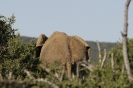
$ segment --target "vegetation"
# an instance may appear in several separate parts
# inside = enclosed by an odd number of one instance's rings
[[[30,38],[22,36],[21,37],[19,33],[14,33],[18,31],[17,30],[12,28],[12,26],[15,22],[15,17],[13,14],[11,17],[7,18],[3,16],[0,15],[0,88],[18,88],[22,87],[23,88],[54,88],[52,87],[59,88],[132,88],[133,84],[131,80],[130,82],[128,79],[127,73],[125,69],[123,58],[122,47],[122,42],[113,43],[99,42],[100,46],[102,50],[102,57],[103,59],[104,55],[103,49],[107,49],[107,53],[106,60],[103,67],[100,67],[101,63],[98,63],[98,49],[95,41],[87,41],[91,48],[91,59],[92,63],[91,63],[94,67],[93,71],[91,71],[86,68],[80,67],[80,74],[84,72],[84,79],[80,80],[80,82],[75,78],[70,80],[64,76],[63,80],[61,81],[53,75],[51,74],[61,74],[62,70],[63,69],[58,67],[58,63],[53,64],[50,69],[51,73],[50,74],[49,70],[45,70],[39,66],[41,62],[40,63],[39,58],[35,58],[35,48],[36,38]],[[133,39],[128,39],[128,47],[127,45],[128,51],[128,55],[131,69],[133,66],[133,52],[132,54],[133,48]],[[114,61],[114,65],[113,63],[114,69],[112,66],[112,61]],[[131,71],[133,72],[132,68]]]

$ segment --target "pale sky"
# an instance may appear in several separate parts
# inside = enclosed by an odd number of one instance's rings
[[[126,0],[0,0],[0,14],[9,17],[14,13],[16,20],[15,25],[14,23],[13,28],[18,29],[20,29],[18,31],[21,35],[22,36],[37,37],[41,34],[45,34],[49,37],[54,31],[59,31],[64,32],[69,35],[77,35],[84,39],[85,40],[92,41],[96,41],[96,40],[104,42],[116,42],[122,40],[121,33],[119,32],[123,31],[124,25],[124,8]],[[129,17],[128,24],[129,22],[128,31],[128,36],[129,38],[133,38],[133,9],[133,2],[131,2],[129,8]]]

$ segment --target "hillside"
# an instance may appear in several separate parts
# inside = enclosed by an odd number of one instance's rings
[[[34,37],[22,36],[19,38],[24,42],[28,42],[32,39],[36,39],[34,40],[38,39]]]
[[[95,41],[85,41],[90,45],[91,49],[91,56],[90,57],[92,62],[98,62],[98,50],[97,45]],[[114,45],[115,47],[116,43],[106,42],[99,42],[101,49],[102,53],[105,48],[108,52]],[[32,39],[36,39],[35,40],[38,38],[32,37],[22,36],[20,37],[23,42],[28,42]]]

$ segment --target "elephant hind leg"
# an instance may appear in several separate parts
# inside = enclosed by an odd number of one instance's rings
[[[68,63],[67,61],[66,66],[67,70],[67,74],[68,78],[72,79],[71,78],[71,63]]]

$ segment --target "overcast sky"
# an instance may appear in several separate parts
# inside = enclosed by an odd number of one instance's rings
[[[18,31],[21,35],[22,36],[37,37],[41,34],[45,34],[49,37],[54,31],[59,31],[67,33],[69,35],[77,35],[81,37],[85,40],[94,41],[99,40],[97,41],[112,42],[116,42],[122,39],[121,36],[120,32],[123,31],[124,23],[124,7],[126,0],[0,0],[0,14],[9,17],[14,13],[16,20],[15,25],[14,23],[13,28],[14,28],[20,29]],[[131,2],[129,8],[129,17],[128,24],[129,22],[128,32],[128,36],[129,38],[133,38],[133,2]]]

